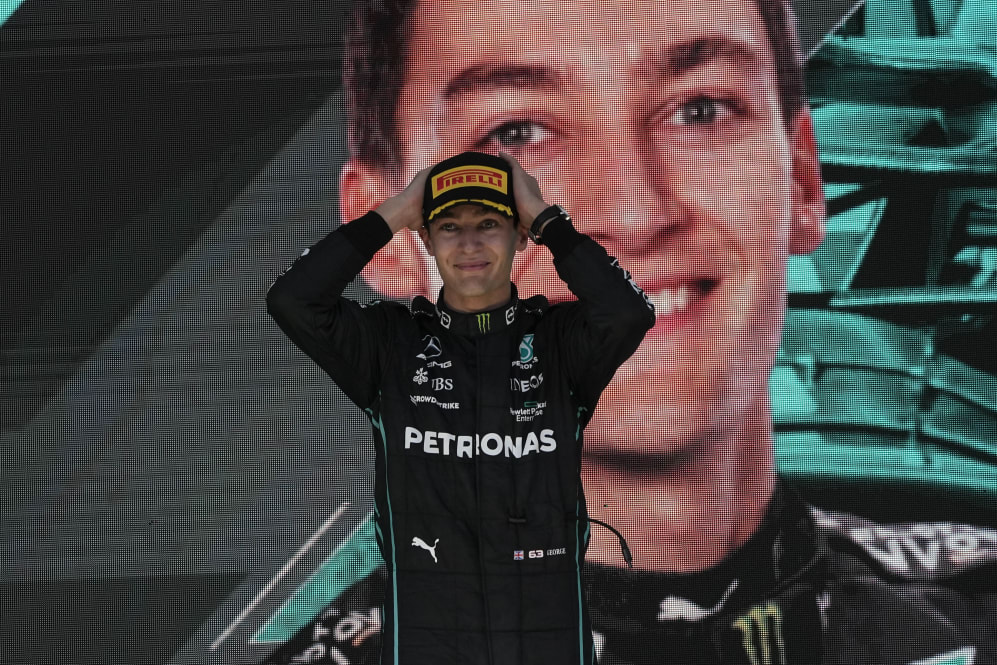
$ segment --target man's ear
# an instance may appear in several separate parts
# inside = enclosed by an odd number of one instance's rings
[[[408,299],[417,295],[429,296],[430,287],[427,260],[418,240],[410,230],[404,229],[396,233],[387,245],[378,251],[362,272],[364,280],[385,297],[391,299]],[[344,166],[340,176],[340,214],[345,223],[356,219],[376,208],[390,196],[395,194],[400,190],[392,184],[395,179],[385,169],[373,166],[351,157]]]
[[[528,229],[514,220],[513,223],[516,224],[516,243],[515,248],[517,252],[525,251],[529,244]]]
[[[423,226],[418,230],[418,234],[426,251],[429,256],[435,256],[435,252],[433,248],[432,240],[427,226]]]
[[[793,191],[792,196],[792,225],[789,241],[789,249],[792,254],[808,254],[815,250],[823,240],[825,233],[825,219],[826,213],[820,161],[809,109],[805,108],[797,114],[790,129],[791,134],[792,168]]]

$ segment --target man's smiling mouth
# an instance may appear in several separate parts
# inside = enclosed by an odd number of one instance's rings
[[[660,317],[686,312],[695,303],[709,294],[717,286],[717,281],[710,279],[702,279],[662,289],[655,291],[647,291],[647,296],[655,307],[656,315]]]
[[[456,268],[460,270],[470,271],[474,271],[481,270],[487,267],[490,263],[483,261],[479,262],[474,262],[462,263],[456,264]]]

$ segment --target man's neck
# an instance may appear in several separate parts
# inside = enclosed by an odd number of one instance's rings
[[[714,566],[749,539],[761,522],[774,491],[776,481],[771,425],[754,432],[741,431],[724,440],[713,439],[690,446],[681,453],[658,465],[626,466],[590,456],[583,457],[583,475],[588,506],[592,516],[609,522],[622,532],[634,556],[634,566],[640,569],[673,572],[694,572]],[[622,565],[619,543],[613,535],[595,528],[586,559],[608,565]]]
[[[507,289],[480,296],[464,297],[447,291],[445,285],[442,291],[442,299],[447,308],[454,312],[464,314],[474,314],[491,311],[506,305],[512,300],[512,289],[511,281]]]

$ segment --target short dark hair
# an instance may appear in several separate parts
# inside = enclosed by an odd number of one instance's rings
[[[351,153],[372,165],[396,169],[401,166],[401,147],[396,114],[397,104],[403,84],[409,28],[418,0],[357,0],[346,33],[343,80],[346,97],[348,120],[348,142]],[[763,20],[774,55],[783,118],[788,124],[806,104],[803,77],[803,61],[790,0],[753,0]]]

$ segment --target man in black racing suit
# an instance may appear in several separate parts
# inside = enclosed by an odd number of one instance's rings
[[[593,663],[594,650],[581,572],[590,529],[579,475],[582,432],[606,384],[653,323],[653,308],[628,274],[594,241],[576,231],[564,210],[544,203],[537,183],[514,161],[478,153],[465,153],[420,173],[405,191],[311,247],[270,289],[268,309],[291,340],[326,370],[345,394],[367,414],[374,428],[376,527],[379,547],[386,563],[380,662],[388,665]],[[411,310],[392,301],[360,306],[341,293],[393,234],[407,227],[418,231],[437,264],[445,285],[436,304],[416,297]],[[510,280],[512,256],[526,246],[528,233],[551,249],[559,275],[579,300],[550,305],[542,295],[520,300]]]

